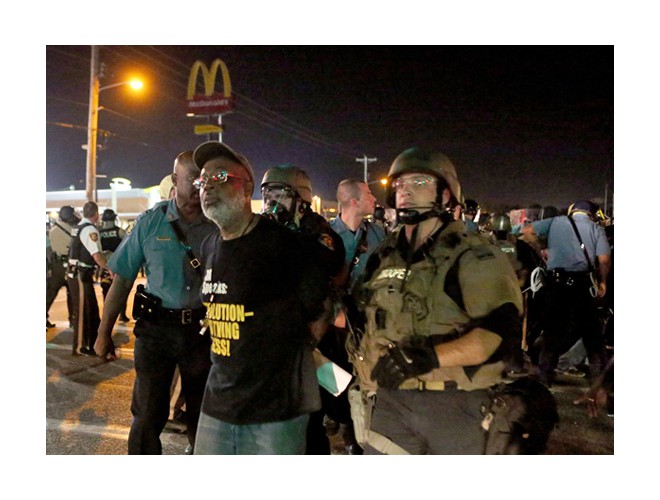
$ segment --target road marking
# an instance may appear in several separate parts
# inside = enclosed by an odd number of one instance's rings
[[[119,359],[125,358],[130,359],[134,359],[134,349],[116,347],[115,351]],[[46,349],[61,350],[66,350],[71,351],[71,347],[66,345],[50,343],[46,342]]]
[[[78,421],[66,420],[47,418],[46,423],[47,430],[53,431],[57,430],[65,432],[78,432],[87,434],[91,434],[107,438],[122,439],[126,440],[130,431],[130,427],[126,426],[108,425],[91,424]]]
[[[107,424],[100,424],[84,423],[79,421],[48,418],[46,420],[46,427],[48,431],[56,431],[74,433],[79,433],[97,436],[104,438],[126,440],[127,442],[130,429],[130,426],[123,426]],[[163,431],[159,437],[164,448],[167,446],[178,447],[185,446],[187,439],[185,433]]]

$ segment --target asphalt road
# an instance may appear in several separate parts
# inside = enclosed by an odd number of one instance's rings
[[[122,455],[127,453],[127,438],[131,420],[130,405],[134,376],[132,323],[117,323],[113,336],[121,358],[108,364],[95,357],[71,356],[72,331],[68,324],[64,289],[62,289],[51,309],[50,320],[57,326],[46,331],[46,455]],[[614,453],[614,418],[603,414],[595,418],[589,418],[584,407],[574,405],[573,401],[587,389],[586,379],[560,377],[552,390],[558,404],[560,421],[550,438],[546,455],[610,455]],[[161,437],[164,455],[183,455],[187,443],[185,435],[167,429]],[[103,304],[100,286],[96,286],[100,308]],[[334,441],[336,455],[342,453]],[[128,312],[132,306],[129,300]]]

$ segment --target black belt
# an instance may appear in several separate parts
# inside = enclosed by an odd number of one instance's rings
[[[190,309],[174,309],[160,308],[157,313],[158,321],[159,324],[165,324],[178,326],[179,325],[188,325],[205,318],[206,312],[206,308]]]
[[[560,268],[558,269],[549,270],[549,281],[554,284],[566,286],[591,285],[590,274],[588,271],[567,271]]]

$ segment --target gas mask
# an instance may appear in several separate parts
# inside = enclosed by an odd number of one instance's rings
[[[262,215],[283,225],[288,227],[295,226],[295,208],[297,204],[297,194],[291,187],[280,184],[270,184],[262,187],[262,196],[263,202]]]

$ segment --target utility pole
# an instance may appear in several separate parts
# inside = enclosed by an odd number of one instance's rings
[[[364,182],[368,184],[368,164],[377,161],[377,158],[369,158],[365,155],[364,154],[362,158],[356,158],[356,162],[364,163]]]
[[[86,169],[86,195],[87,201],[96,201],[96,164],[97,142],[98,116],[99,88],[99,76],[98,78],[99,67],[98,46],[92,45],[91,50],[90,92],[89,105],[87,154]]]

